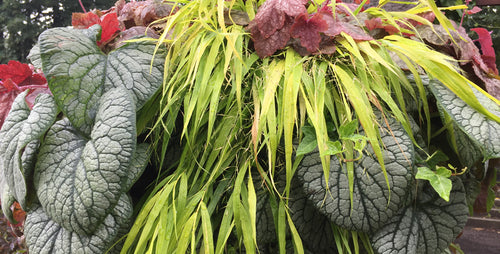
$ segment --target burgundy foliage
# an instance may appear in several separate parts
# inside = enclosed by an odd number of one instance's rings
[[[326,1],[317,13],[308,14],[306,7],[309,1],[305,0],[267,0],[259,9],[254,19],[250,23],[247,29],[250,31],[256,52],[262,58],[269,56],[273,54],[278,50],[283,48],[289,44],[293,46],[300,54],[304,55],[322,53],[326,53],[330,54],[334,52],[332,42],[335,36],[343,32],[353,37],[353,39],[360,41],[374,39],[354,22],[354,18],[349,14],[356,9],[358,5],[354,4],[348,5],[349,11],[343,7],[337,6],[335,18],[332,9],[328,5],[331,1]],[[299,39],[298,43],[293,39]]]

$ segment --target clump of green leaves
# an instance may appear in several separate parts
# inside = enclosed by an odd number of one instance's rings
[[[31,252],[66,253],[76,249],[89,253],[101,253],[111,248],[127,232],[131,222],[132,204],[127,192],[142,173],[149,160],[149,145],[137,144],[136,113],[161,85],[161,72],[162,60],[159,55],[151,62],[155,45],[147,42],[126,44],[106,55],[97,46],[101,27],[97,25],[85,30],[66,28],[56,28],[45,31],[39,38],[38,54],[52,94],[40,94],[31,110],[25,100],[28,90],[17,96],[0,132],[1,169],[3,190],[2,197],[2,208],[8,216],[13,202],[17,201],[27,213],[25,231],[27,243]]]

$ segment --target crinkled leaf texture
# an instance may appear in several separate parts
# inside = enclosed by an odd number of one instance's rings
[[[429,87],[437,100],[440,109],[444,110],[442,114],[446,113],[453,122],[454,134],[460,159],[464,165],[470,167],[479,160],[484,160],[500,157],[500,123],[488,118],[468,105],[440,82],[436,80],[430,80]],[[487,109],[495,115],[500,116],[500,106],[480,92],[473,87],[471,87],[479,102]]]
[[[55,28],[47,30],[40,35],[39,40],[40,53],[43,65],[43,71],[47,78],[50,88],[56,99],[57,104],[68,118],[74,127],[88,135],[92,128],[97,110],[98,102],[103,93],[115,87],[125,87],[132,93],[132,97],[138,109],[154,94],[163,82],[162,56],[159,52],[152,61],[152,54],[155,50],[155,44],[147,41],[129,43],[105,55],[96,44],[102,28],[97,24],[85,30],[68,28]]]
[[[33,108],[31,111],[25,100],[28,90],[17,96],[0,132],[0,168],[3,186],[7,186],[2,193],[2,201],[7,203],[7,200],[17,200],[23,209],[27,208],[26,200],[28,189],[26,180],[32,177],[34,154],[39,144],[39,140],[55,121],[57,113],[57,108],[53,97],[47,94],[40,94],[36,100]],[[1,205],[5,214],[10,214],[10,204],[6,203]],[[7,197],[12,194],[12,198]]]
[[[375,251],[382,254],[431,253],[442,253],[462,230],[467,220],[468,210],[465,198],[465,191],[462,183],[459,178],[454,179],[449,202],[444,201],[427,182],[419,182],[421,186],[417,195],[417,201],[415,205],[411,205],[403,209],[371,237],[372,245]]]
[[[372,232],[378,229],[404,206],[407,199],[409,186],[411,185],[414,152],[412,142],[400,124],[392,118],[388,118],[391,134],[386,125],[382,131],[382,141],[385,146],[384,155],[384,160],[390,187],[389,191],[382,169],[369,145],[365,151],[362,158],[354,164],[354,185],[352,207],[350,198],[348,177],[346,170],[346,164],[340,163],[336,156],[331,156],[330,175],[327,188],[322,166],[318,153],[314,153],[304,156],[298,171],[298,175],[303,183],[304,189],[315,206],[333,222],[338,225],[347,229],[368,232]]]
[[[292,182],[288,206],[290,210],[291,217],[302,240],[305,248],[310,253],[314,253],[333,254],[338,253],[333,233],[331,221],[315,207],[304,192],[301,184],[295,177]],[[274,253],[271,251],[277,251],[277,246],[272,246],[277,243],[277,238],[271,205],[270,196],[266,190],[262,189],[258,194],[257,205],[257,214],[256,233],[258,246],[261,253]],[[284,189],[281,185],[285,180],[285,175],[283,171],[279,173],[278,189]],[[265,247],[268,247],[272,250],[266,250]]]
[[[94,125],[89,137],[83,135],[71,125],[67,118],[57,121],[48,131],[40,148],[34,176],[34,183],[40,203],[47,214],[53,220],[68,230],[81,234],[92,234],[113,209],[123,192],[128,190],[127,184],[131,176],[134,180],[141,171],[136,171],[131,165],[133,156],[136,151],[135,108],[132,99],[127,91],[123,88],[113,88],[104,94],[100,99]]]
[[[28,214],[25,223],[26,240],[31,253],[63,254],[70,253],[105,253],[123,234],[127,233],[133,211],[130,199],[125,193],[111,212],[98,227],[93,235],[84,235],[78,234],[67,229],[55,222],[46,214],[41,206],[35,207],[33,211]]]

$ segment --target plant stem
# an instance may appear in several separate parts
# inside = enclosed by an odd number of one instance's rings
[[[81,0],[78,0],[80,5],[83,10],[84,13],[88,13],[87,12],[83,4],[82,4]]]

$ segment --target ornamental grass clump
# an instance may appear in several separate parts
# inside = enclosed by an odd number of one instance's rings
[[[52,95],[39,96],[39,110],[23,107],[24,97],[20,95],[16,100],[24,115],[11,114],[13,124],[28,124],[31,114],[47,115],[47,120],[33,128],[33,139],[11,143],[10,139],[27,140],[4,125],[0,133],[2,154],[8,152],[19,157],[1,165],[7,180],[7,200],[17,200],[27,212],[26,233],[30,249],[43,253],[50,246],[68,250],[86,246],[88,252],[119,251],[123,253],[221,253],[225,252],[268,253],[443,253],[463,229],[481,182],[489,169],[488,160],[500,157],[500,101],[492,96],[499,87],[498,71],[489,58],[484,58],[462,28],[447,19],[441,11],[466,8],[462,6],[438,8],[433,1],[417,1],[404,11],[385,10],[383,1],[377,6],[340,2],[296,0],[234,1],[208,1],[168,1],[168,14],[145,21],[155,1],[117,3],[113,10],[126,28],[111,26],[115,34],[103,43],[99,24],[84,29],[66,28],[50,29],[41,35],[34,56],[39,56]],[[139,37],[125,37],[127,29],[138,29],[140,22],[122,14],[129,11],[146,23]],[[126,194],[147,165],[141,184],[148,178],[148,188],[136,184],[133,204]],[[42,228],[50,228],[62,235],[54,238],[40,234]],[[68,185],[69,191],[57,191]],[[69,164],[67,171],[59,168]]]

